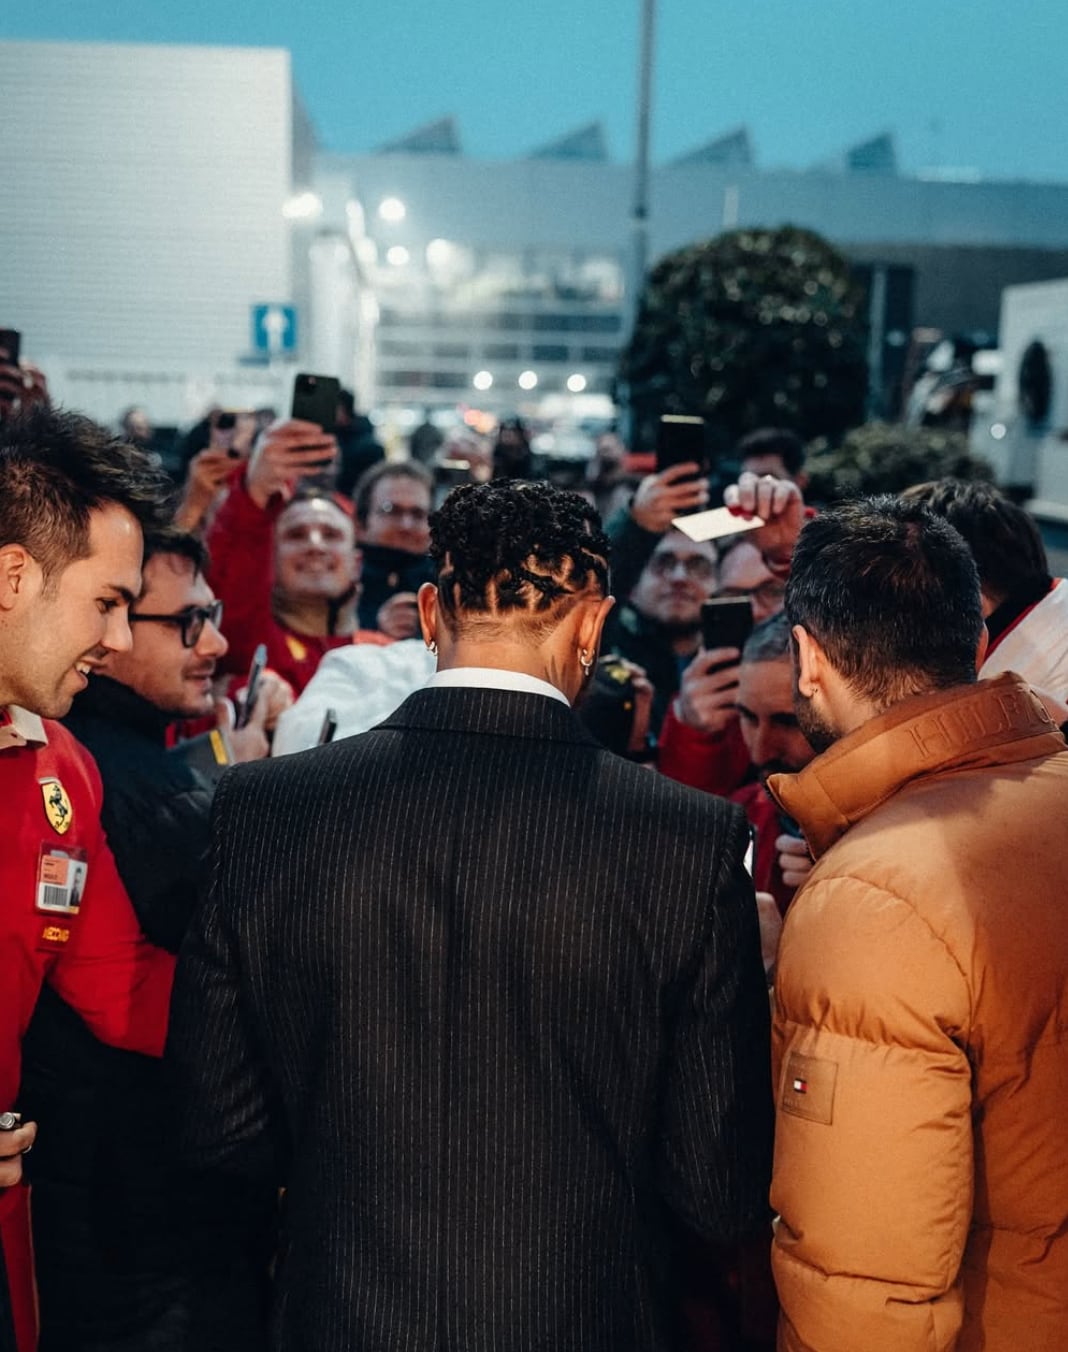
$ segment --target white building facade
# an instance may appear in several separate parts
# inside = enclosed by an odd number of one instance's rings
[[[0,42],[0,85],[5,95],[5,140],[22,151],[8,160],[0,203],[0,325],[22,329],[24,354],[44,366],[57,399],[112,422],[126,404],[143,403],[157,422],[190,423],[209,405],[284,407],[295,368],[333,373],[355,388],[361,406],[454,407],[472,403],[496,413],[607,394],[632,311],[632,169],[608,162],[598,136],[569,137],[523,159],[472,161],[448,138],[407,138],[380,155],[321,152],[293,85],[289,54],[282,50],[107,44]],[[732,227],[792,224],[817,230],[855,258],[878,260],[881,250],[918,246],[1068,250],[1068,185],[927,181],[898,174],[891,154],[849,156],[840,166],[808,172],[763,171],[752,164],[745,138],[733,137],[729,155],[711,149],[652,171],[649,258]],[[271,306],[270,353],[252,319]]]

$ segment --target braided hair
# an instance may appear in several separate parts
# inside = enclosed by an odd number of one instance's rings
[[[431,554],[438,571],[439,605],[455,626],[472,617],[498,621],[513,613],[526,612],[536,621],[531,631],[539,635],[552,629],[593,582],[603,596],[608,593],[608,541],[595,508],[582,496],[542,482],[502,480],[456,488],[430,518]]]

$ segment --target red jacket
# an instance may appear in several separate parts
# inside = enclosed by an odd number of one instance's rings
[[[380,632],[363,630],[343,635],[301,635],[278,622],[272,611],[273,563],[273,533],[276,520],[285,503],[279,498],[261,509],[251,498],[243,481],[236,478],[214,517],[206,537],[212,560],[208,579],[217,597],[224,602],[223,630],[231,648],[220,664],[222,670],[244,675],[259,643],[267,643],[268,666],[289,682],[298,694],[304,689],[327,651],[353,643],[389,644],[391,640]]]
[[[782,832],[776,808],[762,784],[750,778],[752,767],[738,723],[733,721],[723,733],[709,734],[691,728],[676,717],[672,703],[665,717],[658,742],[658,770],[688,786],[725,797],[743,807],[756,836],[754,883],[757,890],[770,893],[784,915],[795,891],[784,883],[774,841]]]
[[[163,1053],[174,958],[146,941],[118,875],[100,823],[102,793],[99,774],[88,752],[57,722],[43,724],[48,744],[25,743],[13,736],[11,719],[5,710],[0,717],[0,801],[4,806],[5,845],[0,861],[0,1110],[16,1109],[21,1067],[21,1042],[43,982],[47,980],[102,1041],[154,1056]],[[7,1268],[19,1352],[31,1352],[37,1339],[26,1187],[0,1190],[0,1236]],[[42,1123],[41,1130],[78,1131],[78,1123]]]

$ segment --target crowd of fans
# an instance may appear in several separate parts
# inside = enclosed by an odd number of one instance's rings
[[[63,785],[84,752],[93,756],[75,812],[81,857],[98,870],[104,847],[81,819],[98,817],[117,870],[110,904],[117,915],[128,896],[140,935],[143,983],[163,990],[209,873],[208,828],[216,786],[228,765],[304,749],[374,727],[432,675],[435,660],[422,637],[416,596],[437,574],[429,555],[431,516],[443,493],[432,464],[466,465],[471,479],[528,479],[537,469],[522,421],[503,421],[488,457],[441,446],[428,424],[416,430],[407,458],[389,458],[344,390],[334,430],[258,412],[214,410],[190,435],[175,483],[144,471],[144,568],[129,600],[130,643],[100,638],[70,706],[37,711],[63,714]],[[30,1160],[41,1352],[262,1346],[276,1240],[277,1198],[238,1179],[207,1185],[176,1170],[160,1063],[162,1020],[149,992],[117,1033],[101,986],[60,975],[70,954],[57,942],[44,992],[16,1010],[1,1002],[5,1044],[21,1035],[21,1051],[4,1052],[0,1103],[40,1126]],[[614,740],[611,749],[658,774],[740,805],[756,833],[753,871],[767,972],[773,972],[782,920],[814,865],[803,831],[765,789],[770,776],[802,772],[818,752],[796,713],[796,640],[782,608],[791,558],[768,532],[694,541],[675,522],[710,505],[708,485],[695,463],[630,476],[620,438],[608,433],[599,443],[581,494],[604,512],[614,597],[588,702],[589,726]],[[1056,725],[1068,721],[1068,583],[1052,576],[1034,521],[992,485],[944,480],[910,488],[903,499],[943,518],[964,538],[978,568],[988,640],[980,677],[1014,671],[1033,687]],[[775,1295],[737,1252],[709,1254],[683,1245],[693,1347],[770,1347]],[[32,442],[55,464],[104,444],[104,432],[49,407],[46,378],[0,350],[0,457]],[[804,448],[791,431],[762,428],[735,448],[743,494],[772,480],[778,493],[768,520],[812,518],[818,509],[804,505]],[[29,1274],[12,1187],[0,1192],[0,1225],[11,1297],[0,1318],[11,1322],[20,1352],[36,1345],[24,1297]],[[716,596],[748,599],[754,627],[741,648],[705,648],[701,606]],[[151,448],[153,430],[143,410],[130,408],[120,422],[123,442]],[[34,745],[34,735],[13,727],[8,747]],[[262,644],[266,666],[250,680]]]

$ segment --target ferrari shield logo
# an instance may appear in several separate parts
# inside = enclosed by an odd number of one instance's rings
[[[42,793],[45,813],[49,823],[56,832],[61,835],[65,834],[71,825],[73,818],[73,810],[67,792],[57,778],[47,778],[39,781]]]

